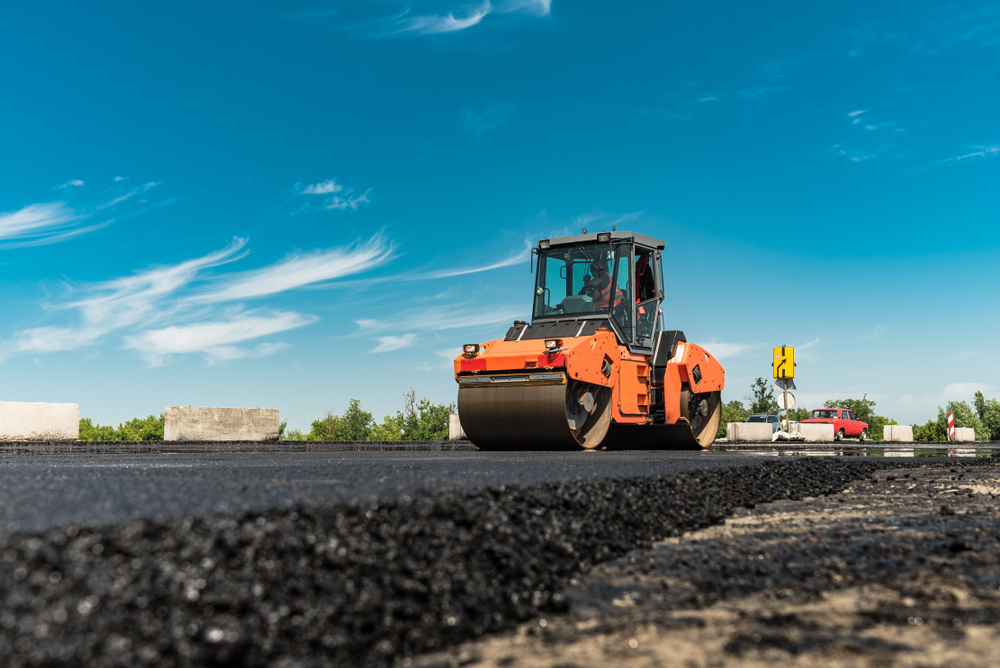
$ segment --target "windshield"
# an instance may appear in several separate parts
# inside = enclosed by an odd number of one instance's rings
[[[609,309],[614,254],[609,243],[588,242],[538,251],[539,261],[534,300],[533,318],[594,313],[607,313]]]
[[[838,410],[813,410],[810,417],[812,419],[838,419]]]
[[[760,415],[753,415],[748,418],[746,422],[767,422],[766,416]]]

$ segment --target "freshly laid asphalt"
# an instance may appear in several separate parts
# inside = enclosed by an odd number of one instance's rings
[[[720,523],[735,510],[773,501],[836,494],[852,481],[888,468],[925,466],[925,462],[881,457],[776,457],[763,453],[602,452],[598,453],[488,453],[433,450],[421,452],[346,452],[320,447],[160,447],[0,448],[0,655],[9,666],[357,666],[388,667],[412,656],[513,627],[541,611],[563,612],[570,603],[561,593],[571,577],[654,541]],[[996,458],[981,458],[930,465],[996,469]]]
[[[682,471],[725,467],[762,461],[761,454],[689,452],[516,452],[508,453],[465,451],[344,451],[336,447],[264,446],[251,444],[212,446],[61,446],[40,448],[0,446],[0,535],[63,526],[97,526],[141,519],[160,520],[182,517],[198,517],[304,506],[327,507],[355,502],[391,501],[415,493],[544,483],[673,474]]]

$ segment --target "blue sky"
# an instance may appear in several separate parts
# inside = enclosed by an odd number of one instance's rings
[[[84,414],[107,424],[186,404],[277,407],[297,427],[356,398],[379,416],[399,410],[408,387],[437,402],[455,400],[450,361],[462,343],[501,337],[512,319],[528,317],[531,283],[526,250],[534,239],[615,225],[667,240],[667,324],[719,355],[728,371],[726,399],[742,399],[755,376],[768,376],[771,345],[797,345],[800,404],[868,393],[881,412],[905,422],[925,422],[949,399],[1000,395],[996,266],[1000,244],[1000,9],[990,2],[908,3],[904,9],[867,3],[606,3],[553,0],[316,2],[275,3],[7,3],[0,14],[0,400],[76,402]]]

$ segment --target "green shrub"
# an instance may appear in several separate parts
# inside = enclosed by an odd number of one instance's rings
[[[79,440],[84,441],[146,441],[163,440],[164,430],[164,416],[161,412],[160,416],[150,415],[145,418],[134,418],[115,428],[108,425],[94,424],[90,418],[81,418],[79,425]]]

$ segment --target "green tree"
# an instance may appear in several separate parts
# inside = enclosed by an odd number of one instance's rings
[[[750,405],[749,410],[751,414],[771,414],[775,415],[779,414],[779,406],[776,400],[773,389],[764,378],[758,377],[751,386],[751,394],[744,398]]]
[[[340,418],[331,411],[327,411],[323,418],[312,421],[310,431],[306,440],[315,441],[330,441],[335,439],[338,424]]]
[[[114,427],[107,425],[93,424],[91,418],[81,418],[79,424],[79,440],[84,441],[110,441],[119,440],[116,436],[116,431]]]
[[[987,402],[982,392],[977,390],[975,394],[974,402],[973,403],[979,418],[982,420],[985,416]]]
[[[811,413],[809,409],[800,407],[798,408],[793,408],[789,410],[789,420],[793,421],[797,421],[801,422],[803,420],[808,419]]]
[[[943,442],[947,440],[947,426],[936,420],[931,420],[923,425],[913,425],[914,442]]]
[[[334,440],[343,441],[364,441],[371,440],[373,425],[372,413],[361,410],[359,399],[351,399],[348,408],[338,421],[334,434]]]
[[[435,404],[426,399],[422,399],[417,403],[414,389],[404,392],[404,409],[402,415],[402,436],[403,440],[425,441],[448,440],[449,416],[456,411],[454,404]]]
[[[404,421],[401,412],[394,416],[384,416],[383,421],[379,424],[375,425],[372,432],[371,440],[376,441],[397,441],[404,440],[403,435]]]
[[[1000,441],[1000,402],[995,397],[985,401],[984,409],[981,418],[985,433],[988,437],[990,441]]]
[[[860,400],[848,398],[844,399],[830,400],[824,403],[825,407],[832,408],[837,407],[846,408],[852,411],[857,419],[868,423],[868,433],[871,440],[879,441],[883,440],[884,433],[883,428],[888,424],[899,424],[893,419],[877,414],[875,410],[876,402],[867,398],[867,393]]]
[[[118,428],[118,440],[127,441],[148,441],[163,440],[164,432],[164,414],[158,416],[150,415],[145,418],[134,418],[123,424],[120,424]]]
[[[117,428],[107,425],[94,424],[90,418],[81,418],[80,423],[80,429],[79,440],[86,441],[148,441],[163,440],[164,428],[164,414],[157,415],[150,415],[145,418],[134,418],[124,423],[119,423]]]
[[[990,436],[989,430],[985,428],[982,422],[973,407],[964,401],[949,401],[945,409],[939,407],[938,412],[938,422],[945,426],[945,433],[947,433],[947,413],[952,413],[954,416],[954,423],[956,427],[969,427],[975,429],[975,436],[977,441],[986,441],[990,440]]]
[[[733,400],[722,405],[722,415],[717,438],[724,438],[727,434],[727,427],[728,423],[743,422],[749,417],[750,413],[746,408],[743,403],[737,400]]]

